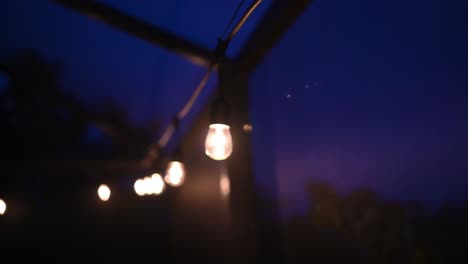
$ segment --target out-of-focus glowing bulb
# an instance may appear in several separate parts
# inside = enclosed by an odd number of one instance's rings
[[[145,188],[144,184],[145,184],[143,180],[142,179],[138,179],[138,181],[137,179],[134,185],[134,189],[138,196],[142,196],[146,194],[145,191],[146,191]]]
[[[205,153],[211,158],[215,160],[224,160],[230,156],[233,150],[232,139],[229,126],[224,124],[211,124],[206,138],[205,145]]]
[[[142,192],[144,195],[148,195],[152,194],[152,181],[150,176],[149,176],[142,178]]]
[[[183,184],[185,177],[185,171],[184,164],[178,161],[171,161],[168,166],[164,180],[168,185],[175,187],[177,187]]]
[[[157,195],[161,194],[164,191],[165,187],[164,181],[160,175],[156,173],[155,174],[137,180],[134,185],[135,192],[140,196],[156,194]]]
[[[111,193],[111,192],[108,186],[104,184],[101,184],[98,189],[98,194],[99,198],[103,201],[108,201],[110,197]]]
[[[230,182],[229,178],[226,174],[222,174],[220,177],[219,185],[221,194],[223,196],[228,196],[230,193]]]
[[[160,175],[156,173],[152,175],[150,179],[151,193],[157,195],[161,194],[164,191],[165,187],[164,181]]]
[[[0,199],[0,215],[4,215],[6,211],[7,207],[7,206],[3,199]]]

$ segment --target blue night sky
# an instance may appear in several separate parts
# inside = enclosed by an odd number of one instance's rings
[[[386,199],[403,201],[414,200],[434,208],[445,202],[458,203],[468,198],[468,88],[468,15],[468,3],[460,1],[361,1],[316,1],[288,33],[255,73],[252,84],[254,122],[260,123],[255,140],[258,162],[276,161],[275,168],[269,171],[276,174],[279,194],[292,206],[291,210],[303,209],[306,194],[302,191],[308,181],[324,181],[345,193],[361,187],[370,188]],[[274,146],[272,157],[265,148],[269,142]],[[257,168],[260,176],[263,168]]]
[[[64,87],[75,92],[88,102],[95,103],[110,98],[127,107],[130,117],[140,123],[156,117],[167,119],[181,107],[203,75],[205,70],[190,63],[178,56],[121,32],[109,26],[47,0],[37,1],[9,1],[0,4],[0,12],[2,40],[0,44],[0,56],[6,55],[13,51],[24,49],[37,49],[49,59],[63,63]],[[235,0],[223,1],[212,0],[194,1],[187,0],[153,1],[149,0],[136,2],[121,0],[103,1],[127,13],[168,30],[194,42],[209,48],[215,48],[216,38],[221,35],[239,2]],[[266,0],[232,42],[228,55],[233,56],[238,52],[269,4]],[[215,75],[207,90],[214,87],[216,79]]]
[[[306,11],[254,73],[251,80],[252,117],[256,168],[256,180],[260,188],[274,188],[287,203],[291,212],[305,207],[305,185],[311,181],[325,181],[345,193],[366,186],[387,199],[416,200],[432,207],[447,201],[458,202],[468,197],[468,159],[468,110],[468,3],[464,1],[421,0],[397,1],[355,1],[317,0]],[[167,120],[179,109],[205,71],[177,56],[120,32],[108,26],[47,1],[10,1],[0,4],[1,57],[19,49],[35,48],[52,60],[61,61],[64,68],[63,84],[65,88],[74,91],[86,102],[92,104],[110,98],[124,105],[134,122],[143,122],[157,117]],[[105,2],[212,49],[239,1],[202,0],[140,1],[106,0]],[[270,3],[265,0],[261,7],[233,42],[228,55],[235,56]],[[216,80],[213,76],[205,95],[214,88]],[[278,186],[270,187],[272,177],[276,178]]]

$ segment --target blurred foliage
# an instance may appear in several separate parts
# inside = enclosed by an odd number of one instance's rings
[[[283,245],[286,263],[409,263],[467,263],[468,259],[467,247],[465,241],[467,235],[468,217],[468,206],[460,208],[444,206],[436,213],[430,213],[423,207],[415,203],[399,204],[381,200],[371,191],[364,189],[358,190],[344,196],[338,195],[331,186],[323,183],[314,183],[309,185],[308,190],[311,206],[307,217],[294,217],[283,222]]]
[[[123,107],[110,100],[94,105],[89,105],[63,86],[61,79],[63,70],[61,64],[51,62],[33,50],[25,50],[0,59],[0,71],[3,80],[0,95],[1,148],[0,153],[4,170],[9,173],[2,173],[0,191],[5,192],[18,193],[20,188],[22,193],[36,195],[35,200],[46,197],[50,200],[57,199],[65,192],[65,187],[79,189],[85,184],[93,184],[101,178],[114,179],[123,176],[116,172],[122,163],[135,164],[144,156],[159,127],[157,120],[146,125],[138,125],[125,115],[128,111]]]
[[[106,145],[108,151],[104,154],[106,158],[112,157],[129,157],[143,154],[158,127],[154,125],[139,127],[126,117],[126,109],[112,101],[106,101],[95,107],[87,106],[71,93],[61,87],[60,77],[62,70],[59,64],[49,62],[35,51],[24,51],[0,60],[1,70],[9,77],[7,86],[1,94],[0,109],[1,120],[4,125],[2,141],[2,145],[13,147],[8,151],[2,151],[3,157],[7,159],[18,159],[69,158],[83,156],[96,156],[100,151],[82,149],[84,145],[90,146],[93,142],[86,141],[86,135],[89,131],[89,127],[96,127],[111,143]]]

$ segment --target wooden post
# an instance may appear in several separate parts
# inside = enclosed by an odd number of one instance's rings
[[[230,105],[230,123],[234,149],[232,155],[227,161],[228,174],[230,179],[231,189],[230,202],[233,238],[232,253],[234,257],[233,262],[238,263],[249,263],[256,262],[256,232],[255,195],[253,175],[252,152],[249,131],[244,130],[244,125],[249,124],[248,76],[238,72],[234,72],[229,64],[224,64],[219,67],[219,87],[225,91],[226,99]]]

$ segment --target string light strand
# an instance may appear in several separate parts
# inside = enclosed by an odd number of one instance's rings
[[[203,77],[187,102],[177,114],[175,118],[176,122],[172,121],[164,131],[162,135],[155,145],[151,146],[148,153],[143,161],[143,166],[148,166],[159,157],[160,150],[164,149],[171,139],[176,129],[175,124],[179,122],[187,116],[208,81],[213,69],[215,69],[223,58],[224,60],[225,52],[230,42],[239,31],[249,17],[262,1],[263,0],[254,0],[247,10],[244,13],[236,25],[224,40],[218,38],[218,44],[214,52],[212,61]],[[230,27],[241,8],[245,0],[242,0],[233,15],[225,31]],[[224,31],[223,35],[225,35]]]

